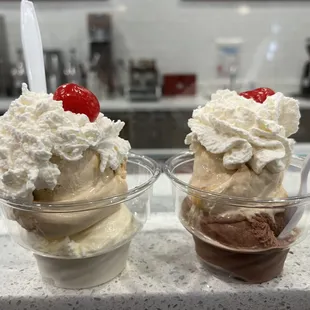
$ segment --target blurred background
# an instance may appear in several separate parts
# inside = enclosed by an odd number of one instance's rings
[[[82,1],[38,0],[34,2],[40,24],[44,53],[48,90],[53,93],[59,84],[73,82],[89,88],[100,99],[102,112],[110,118],[123,120],[127,123],[122,135],[129,140],[136,151],[163,160],[184,148],[184,138],[188,131],[187,122],[194,108],[206,102],[212,93],[218,89],[229,88],[238,92],[259,87],[269,87],[300,100],[302,117],[300,131],[294,138],[300,143],[310,142],[310,1],[269,0],[261,1],[154,0],[114,0]],[[21,47],[19,1],[0,1],[0,114],[5,113],[11,101],[19,95],[22,82],[27,82],[25,67]]]

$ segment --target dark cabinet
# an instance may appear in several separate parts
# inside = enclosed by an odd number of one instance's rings
[[[189,133],[189,129],[187,123],[192,114],[191,110],[184,110],[180,111],[153,111],[149,112],[145,111],[123,111],[105,112],[105,116],[106,116],[115,121],[120,120],[124,121],[125,125],[121,133],[121,137],[129,141],[130,141],[132,148],[139,149],[160,149],[183,148],[187,148],[184,143],[185,136]],[[301,112],[301,118],[299,131],[292,137],[298,142],[306,143],[310,143],[310,109],[303,109]],[[4,115],[4,111],[0,111],[0,115]]]
[[[131,131],[132,133],[131,126],[131,116],[129,113],[123,112],[110,112],[106,113],[105,111],[104,115],[114,121],[120,120],[126,123],[122,131],[121,132],[120,137],[122,138],[130,141],[131,137]]]
[[[305,142],[309,143],[310,141],[310,109],[303,109],[301,112],[301,117],[299,129],[297,133],[291,138],[294,138],[297,142],[301,142],[305,143]]]
[[[130,141],[133,148],[140,149],[157,149],[186,148],[184,142],[185,136],[189,133],[189,129],[187,123],[192,114],[191,110],[184,110],[180,111],[155,111],[149,112],[145,111],[127,112],[120,112],[106,113],[107,116],[114,120],[122,119],[126,124],[121,135],[124,138]],[[310,109],[304,110],[301,111],[301,118],[299,131],[292,137],[298,142],[310,142]]]
[[[173,112],[175,111],[154,111],[150,112],[144,111],[135,111],[137,112],[119,113],[115,112],[111,113],[104,113],[109,117],[114,120],[122,119],[126,124],[122,133],[121,136],[129,140],[133,148],[139,149],[178,148],[184,148],[184,139],[189,130],[187,124],[187,120],[191,115],[192,111]]]

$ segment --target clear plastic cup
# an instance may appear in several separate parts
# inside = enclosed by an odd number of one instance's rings
[[[173,194],[176,212],[182,224],[193,236],[196,252],[199,259],[211,272],[225,279],[227,277],[239,279],[251,283],[260,283],[268,281],[281,274],[289,249],[306,237],[309,227],[309,214],[310,196],[297,197],[300,181],[300,175],[303,159],[298,157],[293,157],[290,165],[285,174],[283,184],[290,198],[282,199],[274,199],[262,200],[228,196],[202,190],[189,185],[193,170],[194,154],[187,152],[168,159],[164,168],[173,185]],[[301,210],[302,218],[295,223],[287,236],[278,236],[288,224],[297,210]],[[220,212],[214,216],[213,208],[221,208],[227,211],[224,217]]]
[[[102,284],[112,279],[122,272],[125,267],[131,240],[141,230],[149,215],[153,184],[160,174],[160,170],[156,162],[144,156],[130,154],[127,163],[127,174],[128,192],[122,195],[107,197],[100,200],[65,203],[40,203],[26,204],[0,199],[0,202],[8,232],[19,245],[33,252],[43,279],[58,287],[75,289],[91,287]],[[74,219],[82,217],[87,228],[81,232],[81,227],[76,227]],[[99,220],[89,228],[87,222],[95,219]],[[60,232],[65,230],[73,233],[63,237]]]

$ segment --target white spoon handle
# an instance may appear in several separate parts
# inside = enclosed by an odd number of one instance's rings
[[[46,92],[46,82],[43,52],[41,37],[38,23],[34,7],[32,1],[22,0],[21,3],[21,36],[24,56],[28,80],[31,91],[38,92]]]
[[[295,207],[290,208],[287,215],[290,220],[278,237],[280,239],[284,239],[291,234],[292,230],[296,228],[304,213],[305,209],[302,205],[296,209]],[[304,164],[301,171],[300,189],[299,190],[298,196],[303,196],[307,194],[308,174],[309,174],[310,166],[310,156],[309,154],[305,160],[304,159]]]

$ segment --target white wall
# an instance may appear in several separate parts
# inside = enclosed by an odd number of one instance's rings
[[[87,13],[111,12],[113,15],[114,41],[116,57],[156,57],[162,72],[196,72],[199,76],[201,82],[208,83],[216,77],[216,50],[215,39],[219,37],[241,37],[244,41],[241,62],[241,77],[250,76],[258,83],[272,85],[277,84],[279,90],[292,90],[297,87],[303,63],[307,58],[304,47],[305,38],[310,36],[310,3],[294,1],[289,2],[256,2],[251,4],[240,1],[229,3],[185,3],[180,0],[122,0],[71,2],[43,2],[35,1],[40,24],[44,48],[60,48],[67,51],[72,47],[78,47],[80,59],[86,60],[88,55],[87,20]],[[20,46],[19,21],[19,1],[15,3],[0,3],[0,14],[6,15],[11,55],[14,60],[15,49]],[[267,60],[266,55],[271,42],[278,48],[272,60]]]

